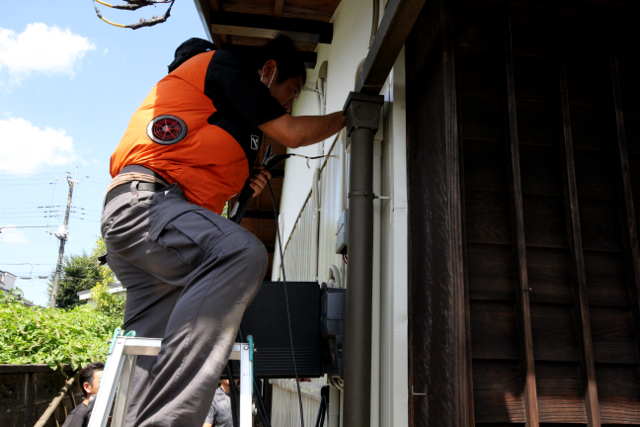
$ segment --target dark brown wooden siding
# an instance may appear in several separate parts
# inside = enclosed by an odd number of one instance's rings
[[[640,65],[636,18],[640,16],[633,1],[511,2],[463,0],[433,2],[424,11],[407,45],[410,232],[412,426],[565,426],[574,425],[605,426],[640,425],[640,250],[638,246],[640,211]]]

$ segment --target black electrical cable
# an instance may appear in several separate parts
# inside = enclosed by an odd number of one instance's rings
[[[314,160],[329,157],[331,157],[331,155],[323,155],[311,156],[301,155],[303,154],[290,153],[290,156],[295,157],[303,158],[309,160]]]
[[[270,421],[265,407],[263,398],[262,394],[259,390],[257,381],[254,375],[254,389],[256,390],[258,405],[258,410],[260,413],[260,417],[262,421],[264,427],[271,427]]]
[[[317,417],[315,427],[321,427],[324,425],[326,410],[326,403],[323,395],[321,393],[321,400]]]
[[[280,234],[278,215],[276,208],[276,200],[270,181],[267,182],[272,201],[272,207],[274,214],[276,229],[277,245],[279,249],[280,263],[282,276],[286,310],[288,327],[289,340],[295,378],[298,397],[301,427],[304,427],[304,417],[300,384],[298,373],[293,340],[292,326],[288,291],[286,283],[286,273],[284,267],[284,260],[281,235]]]

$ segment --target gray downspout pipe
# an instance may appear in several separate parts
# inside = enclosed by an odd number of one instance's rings
[[[373,227],[373,139],[378,127],[380,112],[384,99],[381,95],[369,95],[351,92],[344,106],[347,122],[347,130],[351,140],[348,233],[348,278],[346,296],[346,312],[344,364],[344,427],[370,427],[371,409],[371,362]]]

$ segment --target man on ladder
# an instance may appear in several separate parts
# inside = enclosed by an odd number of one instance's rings
[[[243,188],[261,144],[263,133],[287,147],[307,146],[331,136],[345,126],[342,112],[321,116],[290,116],[291,104],[303,87],[307,73],[290,38],[279,36],[262,48],[259,55],[251,57],[233,50],[215,50],[213,45],[201,39],[191,39],[179,47],[168,75],[158,82],[133,116],[121,141],[111,158],[110,172],[114,178],[106,194],[101,230],[107,246],[107,262],[127,290],[124,327],[140,337],[163,338],[160,353],[155,357],[139,357],[129,392],[129,401],[125,421],[125,426],[194,426],[203,424],[216,384],[226,364],[244,312],[256,293],[265,273],[267,258],[264,246],[256,237],[238,225],[220,216],[225,203]],[[270,177],[264,170],[249,181],[255,195],[261,192]]]

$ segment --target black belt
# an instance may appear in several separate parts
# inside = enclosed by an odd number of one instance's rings
[[[119,185],[110,190],[106,195],[105,200],[105,205],[118,196],[127,193],[131,191],[131,181]],[[155,192],[162,191],[168,188],[167,186],[159,183],[138,182],[135,188],[138,191],[148,191]]]
[[[110,190],[106,195],[104,204],[105,205],[119,195],[130,192],[132,180],[118,185]],[[135,188],[138,191],[150,191],[155,192],[162,191],[168,188],[168,184],[157,182],[150,182],[138,181],[138,182]],[[162,181],[162,178],[152,170],[142,166],[136,165],[130,165],[124,167],[120,174],[133,172],[134,173],[141,173]]]

